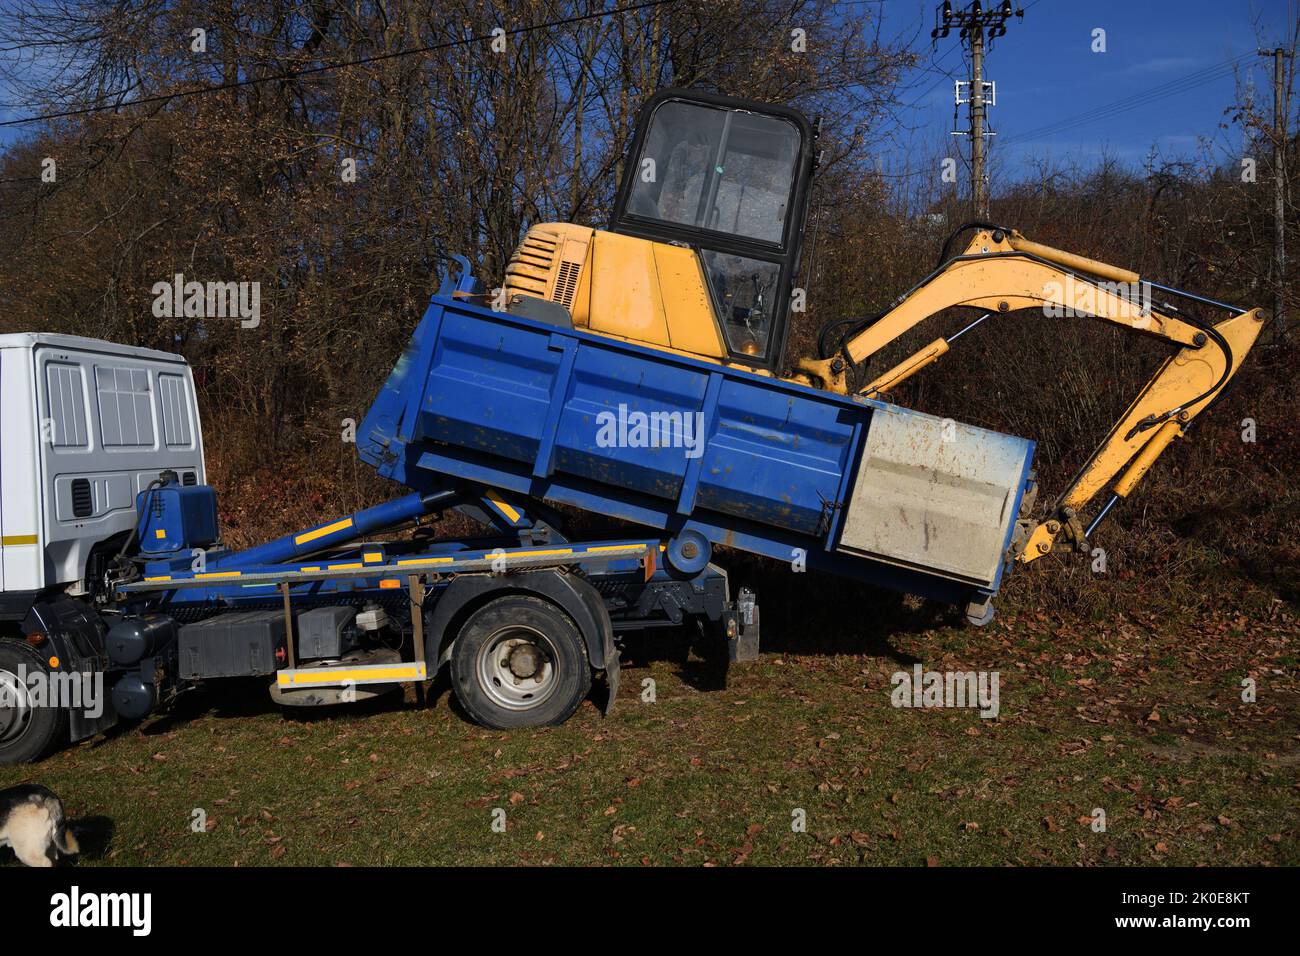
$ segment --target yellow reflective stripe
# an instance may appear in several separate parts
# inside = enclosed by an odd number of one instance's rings
[[[519,512],[507,503],[494,491],[488,491],[486,496],[490,502],[494,505],[507,517],[514,523],[518,522],[520,516]]]
[[[242,572],[238,571],[230,571],[228,572],[220,572],[198,573],[193,576],[197,579],[225,578],[241,576]]]
[[[337,684],[346,681],[385,680],[426,680],[426,669],[424,664],[412,664],[405,667],[344,668],[324,668],[316,670],[289,672],[282,671],[277,673],[277,683],[281,686],[295,686],[319,684]]]
[[[165,529],[155,529],[155,538],[161,540],[166,538],[166,533]]]
[[[306,566],[299,569],[300,573],[315,572],[321,571],[319,566],[314,566],[306,567]]]
[[[450,557],[433,557],[427,558],[400,560],[396,562],[398,566],[413,565],[419,565],[445,563],[449,563],[457,559]]]
[[[362,555],[365,562],[372,563],[381,562],[384,556],[380,553],[367,553]]]
[[[538,550],[523,552],[516,552],[506,553],[502,556],[506,558],[537,556],[546,556],[569,555],[574,553],[573,549]],[[491,555],[486,556],[491,558]]]
[[[147,582],[169,581],[172,580],[171,576],[163,576],[149,577],[147,576],[143,579]]]
[[[295,544],[303,544],[348,528],[352,527],[353,521],[350,517],[299,535],[294,538]]]
[[[602,546],[594,546],[586,549],[588,553],[629,550],[636,549],[644,550],[647,546],[639,544],[622,544],[624,545]]]
[[[23,535],[7,535],[0,538],[0,545],[7,546],[34,545],[38,543],[38,536],[35,534],[25,534]]]
[[[362,568],[364,564],[357,562],[359,563],[354,563],[332,564],[327,566],[329,570],[341,570]]]

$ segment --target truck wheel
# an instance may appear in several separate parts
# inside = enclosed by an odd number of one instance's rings
[[[21,641],[0,638],[0,764],[14,764],[34,761],[51,749],[66,727],[65,709],[33,701],[29,684],[23,679],[37,672],[48,678],[50,668],[38,652]]]
[[[456,639],[451,660],[452,681],[458,701],[476,722],[495,729],[556,725],[568,720],[588,694],[592,679],[585,643],[575,623],[555,605],[529,595],[509,595],[492,600],[470,615]]]

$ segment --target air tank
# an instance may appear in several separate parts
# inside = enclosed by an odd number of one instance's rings
[[[106,639],[106,649],[111,661],[118,666],[127,667],[134,666],[147,657],[156,655],[176,640],[176,622],[164,614],[147,614],[139,616],[124,617],[109,630]]]

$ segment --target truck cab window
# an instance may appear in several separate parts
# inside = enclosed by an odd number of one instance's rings
[[[640,157],[627,209],[632,215],[675,225],[698,228],[777,245],[781,244],[799,157],[800,133],[794,124],[782,118],[669,100],[656,109]]]

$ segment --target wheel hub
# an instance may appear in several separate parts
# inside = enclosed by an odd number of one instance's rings
[[[31,702],[28,689],[15,673],[5,670],[0,670],[0,743],[7,743],[17,739],[25,733],[31,721]]]
[[[555,662],[557,655],[548,638],[540,631],[527,625],[520,624],[503,627],[485,641],[478,655],[477,669],[480,687],[500,706],[513,710],[527,710],[539,705],[553,693],[559,682]]]
[[[521,643],[514,646],[508,656],[507,665],[514,676],[521,679],[534,677],[541,666],[542,658],[538,650],[533,644]]]

